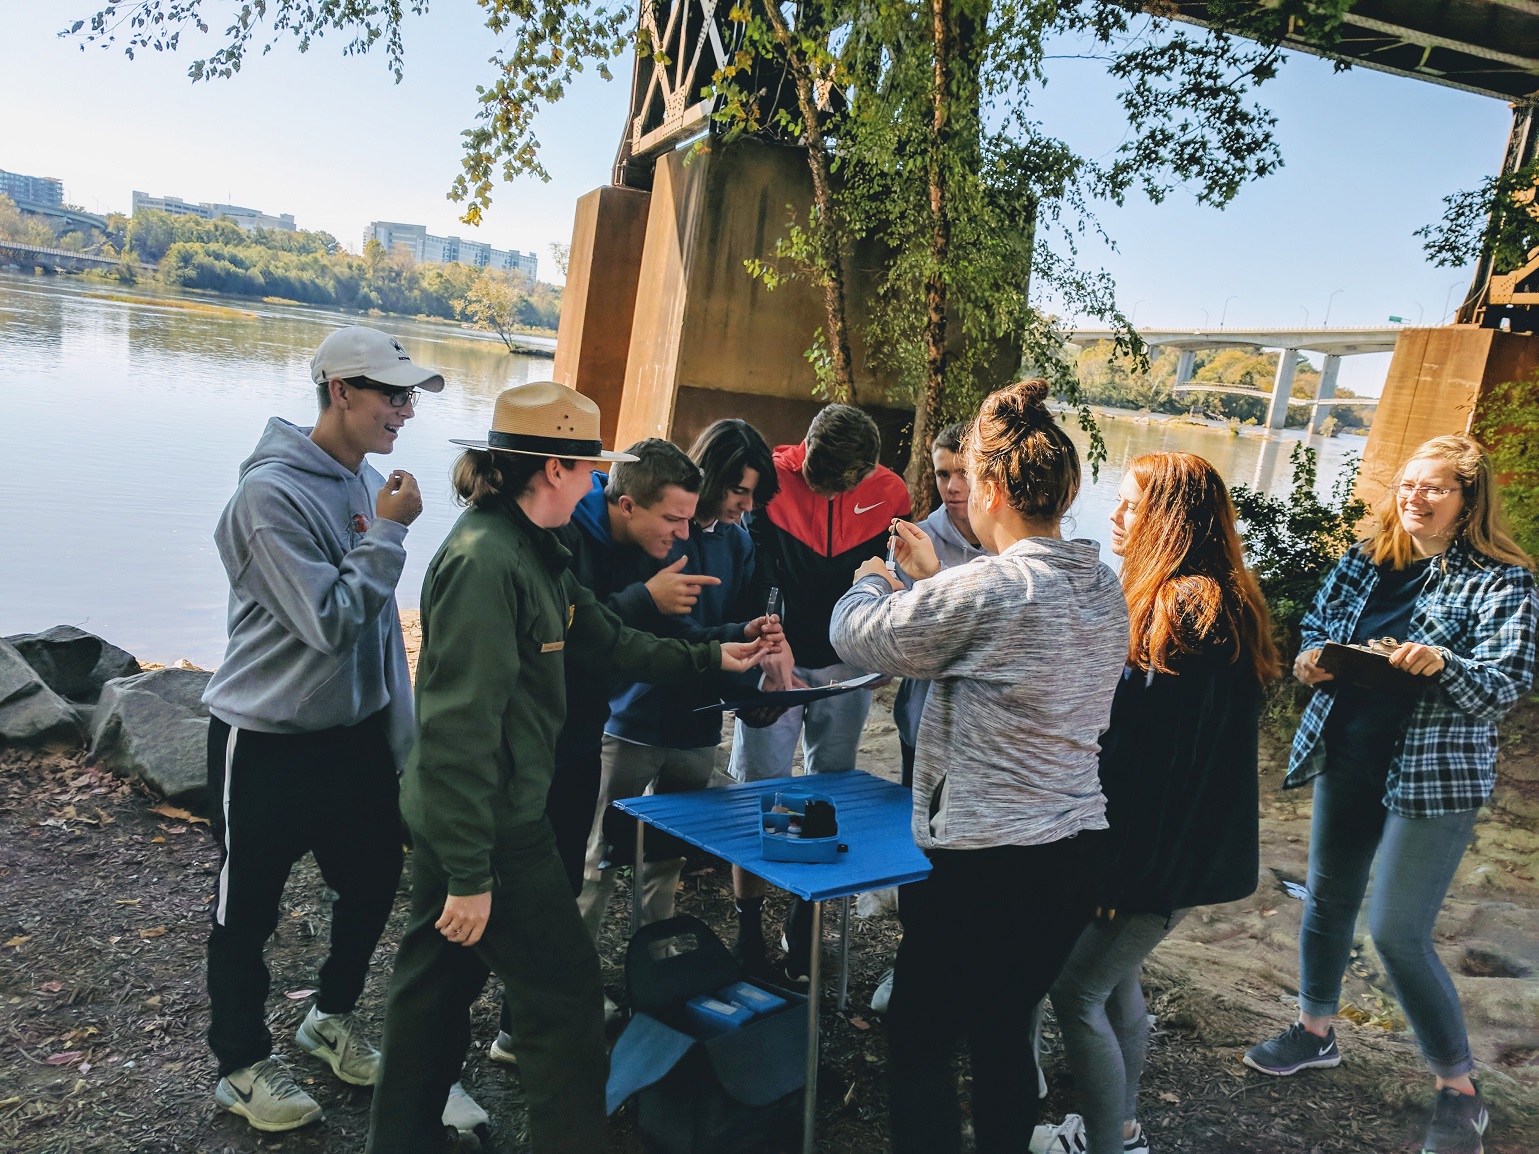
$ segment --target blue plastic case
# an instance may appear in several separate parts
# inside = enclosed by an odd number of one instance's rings
[[[771,812],[778,803],[793,810],[799,802],[804,814],[807,801],[821,801],[836,809],[833,798],[810,790],[785,789],[759,797],[761,855],[765,860],[807,863],[826,863],[838,860],[839,835],[817,838],[789,836],[787,831],[796,813],[779,814]]]

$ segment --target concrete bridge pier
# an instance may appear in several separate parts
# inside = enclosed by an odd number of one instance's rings
[[[1266,427],[1273,429],[1281,429],[1285,427],[1289,399],[1298,361],[1298,350],[1294,348],[1284,348],[1280,352],[1274,387],[1269,404],[1266,419]]]
[[[1328,354],[1324,359],[1316,396],[1316,402],[1331,400],[1335,395],[1338,375],[1341,359],[1340,355]],[[1308,427],[1310,433],[1317,434],[1323,433],[1325,422],[1331,414],[1331,406],[1317,403],[1312,412]]]
[[[1174,387],[1179,389],[1190,381],[1193,375],[1195,356],[1195,350],[1183,349],[1179,353]]]

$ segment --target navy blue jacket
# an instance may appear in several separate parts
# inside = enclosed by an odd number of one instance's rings
[[[700,598],[689,616],[663,619],[670,623],[664,636],[680,636],[692,641],[744,641],[743,624],[763,613],[764,606],[751,603],[755,567],[753,545],[748,533],[740,526],[718,522],[708,531],[691,521],[689,539],[678,543],[663,564],[673,564],[681,555],[689,558],[683,572],[719,577],[721,585],[702,587]],[[665,686],[642,683],[628,684],[610,700],[611,715],[604,732],[630,742],[667,748],[691,749],[717,746],[721,737],[721,711],[695,715],[694,708],[718,701],[725,678],[715,684],[698,682]],[[756,683],[759,675],[755,671],[736,680],[735,689],[748,690]]]
[[[592,592],[596,600],[614,612],[626,626],[661,636],[683,636],[674,619],[660,614],[644,584],[661,566],[636,545],[615,545],[611,533],[608,505],[603,491],[608,475],[594,471],[592,489],[580,501],[569,524],[554,531],[557,537],[572,553],[570,567],[578,582]],[[556,748],[557,765],[597,756],[609,711],[609,697],[619,686],[614,670],[573,655],[565,663],[567,714]]]

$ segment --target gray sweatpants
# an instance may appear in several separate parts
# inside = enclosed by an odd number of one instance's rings
[[[1139,980],[1143,960],[1185,914],[1184,910],[1169,916],[1137,914],[1092,922],[1080,936],[1050,994],[1086,1128],[1089,1154],[1123,1154],[1123,1122],[1135,1120],[1138,1088],[1147,1055],[1148,1037],[1147,1007]]]

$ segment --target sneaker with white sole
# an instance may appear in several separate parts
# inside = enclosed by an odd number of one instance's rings
[[[489,1046],[489,1056],[492,1061],[511,1066],[518,1064],[518,1058],[513,1049],[514,1043],[513,1039],[507,1032],[499,1031],[498,1035]]]
[[[442,1115],[442,1124],[464,1133],[475,1131],[478,1127],[489,1126],[489,1115],[468,1093],[461,1082],[456,1081],[451,1087]]]
[[[220,1079],[215,1090],[216,1101],[226,1109],[246,1119],[253,1128],[267,1132],[276,1132],[294,1129],[318,1120],[323,1114],[321,1106],[297,1085],[286,1066],[275,1056],[232,1072]]]
[[[1029,1154],[1084,1154],[1089,1149],[1082,1117],[1072,1113],[1065,1116],[1062,1122],[1056,1125],[1040,1125],[1035,1128],[1029,1143]]]
[[[1302,1022],[1295,1022],[1289,1029],[1274,1037],[1249,1049],[1242,1058],[1245,1065],[1264,1073],[1276,1076],[1290,1076],[1304,1069],[1317,1068],[1333,1068],[1340,1064],[1341,1058],[1333,1028],[1323,1038],[1309,1031]]]
[[[1134,1135],[1130,1137],[1125,1137],[1123,1141],[1123,1148],[1124,1154],[1149,1154],[1150,1148],[1147,1136],[1139,1122],[1133,1122],[1134,1130]]]
[[[1422,1154],[1483,1154],[1483,1136],[1489,1124],[1489,1113],[1477,1087],[1475,1095],[1467,1095],[1452,1087],[1445,1087],[1438,1091],[1433,1113],[1422,1149]]]
[[[894,983],[895,970],[889,967],[884,973],[872,995],[870,1003],[871,1010],[878,1013],[886,1013],[889,1007]]]
[[[321,1017],[313,1006],[296,1032],[296,1038],[301,1047],[330,1066],[338,1078],[352,1085],[371,1086],[377,1082],[380,1057],[379,1052],[369,1043],[352,1013]]]

